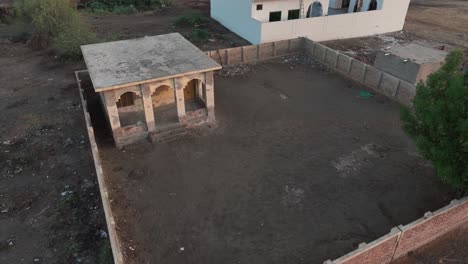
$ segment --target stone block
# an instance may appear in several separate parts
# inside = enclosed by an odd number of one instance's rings
[[[349,77],[356,81],[361,82],[363,81],[364,72],[366,69],[366,64],[363,63],[359,61],[353,59],[351,63],[351,69],[349,75]]]
[[[282,40],[284,41],[279,41],[275,42],[275,52],[276,56],[282,56],[287,55],[290,53],[289,50],[289,40]]]
[[[383,72],[373,67],[369,66],[368,65],[365,75],[364,80],[364,84],[369,87],[374,89],[378,89],[379,85]]]
[[[338,62],[337,67],[336,69],[341,72],[344,73],[348,73],[349,69],[350,69],[351,63],[353,59],[350,57],[341,53],[338,56]]]
[[[243,56],[244,54],[243,62],[246,63],[252,63],[258,61],[257,46],[255,45],[250,45],[252,46],[247,46],[243,47]]]
[[[409,106],[413,105],[412,104],[412,100],[414,97],[416,93],[416,86],[407,82],[403,81],[401,81],[400,84],[398,91],[397,97],[397,101],[404,105]]]
[[[396,95],[400,81],[399,79],[393,76],[386,73],[383,73],[382,78],[379,89],[383,94],[389,96],[389,97],[393,97]]]
[[[295,39],[291,39],[290,42],[290,53],[297,53],[302,51],[303,38],[297,38]]]
[[[325,59],[325,63],[329,65],[330,67],[335,68],[336,64],[337,64],[338,52],[332,49],[328,48],[326,48]]]
[[[274,57],[273,48],[273,44],[272,42],[270,43],[264,43],[259,45],[259,59],[262,60],[269,59],[273,57]]]
[[[307,38],[305,39],[304,40],[304,52],[308,55],[312,56],[314,55],[314,51],[315,45],[316,43],[311,40]]]
[[[242,52],[241,48],[237,47],[239,48],[233,48],[227,49],[227,63],[225,64],[238,64],[242,63]]]
[[[322,62],[323,62],[323,60],[326,48],[325,46],[319,43],[316,43],[314,51],[314,57],[318,60]]]

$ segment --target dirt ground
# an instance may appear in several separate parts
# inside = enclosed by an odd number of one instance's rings
[[[420,218],[425,212],[437,209],[448,203],[453,197],[452,191],[437,180],[430,165],[418,155],[412,141],[401,131],[398,105],[383,98],[364,99],[359,97],[360,87],[334,74],[303,66],[293,66],[281,60],[275,63],[265,63],[252,67],[254,73],[236,77],[216,77],[215,82],[218,127],[200,134],[195,133],[177,141],[165,144],[140,143],[118,150],[107,140],[100,143],[104,171],[110,188],[110,195],[125,253],[130,263],[320,263],[326,259],[338,257],[352,250],[361,242],[369,242],[389,232],[391,228]]]
[[[447,48],[462,48],[467,50],[467,68],[468,66],[468,1],[464,0],[412,0],[408,12],[407,17],[403,31],[375,36],[370,37],[349,39],[324,42],[324,44],[331,47],[342,51],[368,64],[373,64],[377,50],[387,48],[399,44],[403,44],[414,41],[427,46],[447,46]]]
[[[210,17],[208,1],[179,1],[176,5],[170,8],[161,9],[129,15],[112,15],[98,16],[88,13],[83,13],[87,18],[92,27],[101,37],[105,37],[113,39],[124,39],[163,34],[178,32],[194,42],[201,50],[211,50],[248,45],[248,42],[230,31]],[[175,26],[174,24],[179,17],[193,12],[197,12],[205,16],[206,22],[195,27],[185,26]],[[193,28],[203,29],[207,30],[209,34],[208,40],[194,40],[191,35]]]
[[[213,248],[214,258],[223,258],[232,253],[241,258],[264,256],[268,259],[297,263],[296,258],[309,259],[331,258],[346,253],[361,241],[368,241],[388,231],[388,227],[419,217],[424,211],[438,208],[450,199],[450,192],[440,186],[428,168],[413,154],[394,171],[382,175],[373,162],[385,162],[394,158],[359,160],[366,172],[362,182],[353,174],[334,182],[337,172],[330,167],[323,171],[308,171],[309,166],[331,164],[331,153],[359,157],[369,149],[360,150],[362,138],[386,146],[376,135],[339,137],[341,130],[365,135],[367,130],[317,117],[320,109],[310,101],[307,112],[303,100],[297,107],[288,102],[297,97],[297,88],[284,83],[280,88],[292,93],[280,95],[276,87],[285,80],[255,83],[255,93],[235,93],[233,89],[219,89],[219,99],[231,95],[236,99],[229,105],[218,104],[221,127],[214,132],[217,140],[235,148],[231,155],[221,149],[216,167],[205,162],[202,168],[196,167],[195,161],[218,152],[212,142],[202,137],[185,139],[196,147],[210,146],[206,151],[189,153],[187,148],[177,152],[185,141],[172,143],[153,153],[151,157],[164,159],[163,150],[171,151],[170,162],[190,160],[191,172],[179,165],[161,167],[164,172],[183,172],[176,182],[170,182],[169,175],[160,178],[154,177],[149,186],[159,193],[157,202],[175,206],[166,211],[148,211],[148,215],[155,214],[160,222],[146,223],[154,231],[158,225],[170,226],[169,220],[176,222],[161,235],[168,245],[159,244],[154,257],[180,262],[193,255],[195,260],[207,258],[209,244],[199,243],[204,238],[210,243],[221,242]],[[62,63],[47,52],[32,51],[23,44],[6,41],[18,28],[3,24],[0,20],[0,132],[0,263],[105,263],[111,260],[102,210],[74,78],[72,71],[85,68],[82,64]],[[466,46],[466,14],[466,1],[413,0],[402,39],[422,39]],[[176,0],[174,8],[137,14],[100,16],[84,14],[100,36],[111,39],[126,38],[180,31],[188,37],[193,28],[172,27],[176,17],[196,8],[208,16],[208,1]],[[248,44],[212,20],[200,26],[210,32],[209,41],[194,43],[204,50]],[[317,142],[300,153],[289,153],[305,142],[314,142],[304,134],[313,131],[310,123],[316,121],[332,131],[324,140],[334,147],[329,150]],[[343,86],[344,81],[340,79],[337,89],[348,91],[348,99],[355,104],[379,104],[392,121],[396,121],[397,109],[384,100],[365,101],[355,98],[356,91]],[[411,185],[415,191],[413,199],[406,199],[391,191],[407,180],[401,173],[406,170],[415,177]],[[331,223],[316,224],[303,218],[317,219],[322,216],[336,216],[339,228],[326,235]],[[239,84],[234,88],[252,87],[247,78],[218,79],[219,84]],[[270,114],[281,118],[266,127],[266,122],[272,118],[267,112],[272,103],[285,104]],[[148,172],[136,168],[126,183],[143,179]],[[369,106],[362,109],[373,111],[357,114],[351,118],[372,117],[377,108]],[[400,179],[387,190],[380,187],[394,174]],[[340,109],[331,98],[326,108],[336,116]],[[255,166],[262,166],[264,174],[243,173]],[[305,160],[295,171],[290,157]],[[366,43],[350,39],[356,50],[366,47]],[[320,150],[330,161],[313,161]],[[137,244],[134,252],[126,249],[130,257],[145,250]],[[369,205],[369,196],[379,198],[379,205]],[[374,215],[382,221],[376,226],[368,222]],[[395,42],[390,38],[376,39],[384,45]],[[257,95],[266,96],[256,105],[251,104]],[[406,151],[390,149],[390,157]],[[411,190],[408,186],[401,191],[407,198]],[[0,0],[0,9],[13,0]],[[233,165],[227,161],[246,155]],[[223,126],[224,120],[234,121],[233,126]],[[209,216],[206,212],[214,207],[220,209]],[[297,75],[298,80],[313,80],[304,75]],[[297,226],[286,226],[285,221],[296,221]],[[401,135],[401,132],[380,131],[379,133]],[[130,169],[114,168],[123,175]],[[280,137],[277,147],[271,143],[275,137]],[[247,98],[249,110],[241,111]],[[322,90],[317,96],[333,96]],[[292,114],[299,114],[295,119],[285,122]],[[151,197],[147,188],[142,188],[146,197]],[[264,226],[268,228],[266,233],[257,233]],[[136,246],[131,237],[125,243]],[[250,153],[247,143],[258,152]],[[408,165],[411,160],[419,161],[415,166]],[[136,198],[121,206],[136,203]],[[273,170],[278,162],[282,170]],[[218,171],[224,163],[227,171]],[[199,210],[184,219],[191,210]],[[362,210],[355,205],[361,203],[365,205]],[[246,130],[234,131],[237,125]],[[328,182],[324,190],[317,187]],[[372,179],[371,171],[380,176]],[[258,73],[271,74],[259,68]],[[194,203],[183,202],[194,197]],[[205,237],[189,237],[203,233]],[[150,252],[143,252],[141,256],[150,256]],[[399,208],[389,208],[395,202]],[[194,181],[190,174],[199,175]],[[304,178],[306,185],[297,183]],[[200,219],[201,215],[207,218],[203,223]],[[242,227],[247,233],[238,233]],[[254,234],[250,240],[245,237],[250,234]],[[177,229],[187,223],[192,225]],[[253,156],[259,160],[247,160]],[[202,207],[189,207],[198,204]]]
[[[423,247],[420,248],[413,252],[411,252],[406,256],[395,261],[391,264],[464,264],[468,263],[468,222],[460,227],[448,233]]]
[[[73,71],[82,65],[65,65],[52,57],[33,51],[23,45],[0,41],[0,108],[2,112],[0,118],[0,186],[0,263],[110,263],[110,252],[105,232],[106,228],[92,159],[91,159],[79,96],[73,76]]]

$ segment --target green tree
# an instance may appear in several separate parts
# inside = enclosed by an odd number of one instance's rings
[[[413,108],[402,107],[401,116],[404,130],[413,138],[420,152],[424,157],[432,162],[438,176],[445,182],[464,191],[468,191],[468,86],[462,68],[464,57],[463,51],[456,50],[448,54],[445,64],[437,71],[430,75],[426,82],[420,82],[417,86],[416,94],[413,100]]]

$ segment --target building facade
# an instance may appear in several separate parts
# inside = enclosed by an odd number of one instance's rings
[[[238,0],[234,1],[220,0],[211,0],[211,16],[225,26],[253,44],[257,44],[300,37],[307,37],[315,41],[321,41],[366,36],[402,30],[410,0]]]

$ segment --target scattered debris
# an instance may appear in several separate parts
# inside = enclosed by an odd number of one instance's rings
[[[248,64],[239,64],[237,65],[230,65],[224,66],[221,70],[216,73],[217,76],[226,77],[242,76],[248,74],[255,72],[254,71],[252,65]]]
[[[374,95],[374,94],[368,91],[360,91],[359,95],[361,97],[359,98],[369,99],[375,96]]]
[[[297,66],[297,65],[301,65],[309,67],[321,73],[329,73],[330,71],[329,67],[323,64],[312,57],[308,55],[303,54],[299,54],[295,55],[287,56],[282,58],[282,63],[287,64],[293,68]]]

